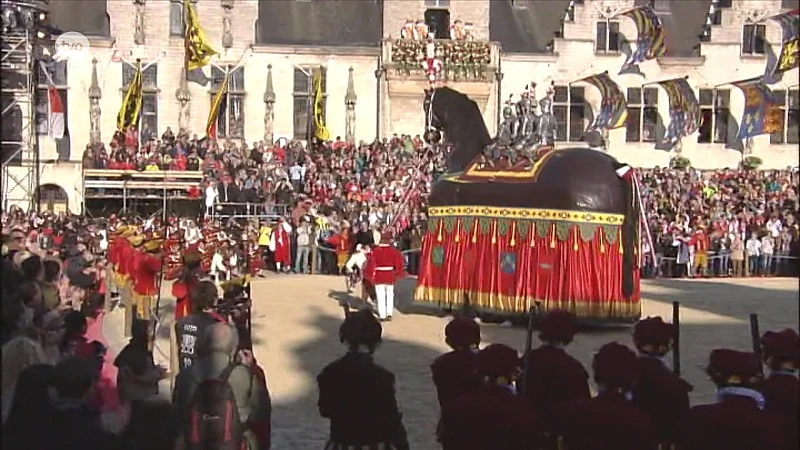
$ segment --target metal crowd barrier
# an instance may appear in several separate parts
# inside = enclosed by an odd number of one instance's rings
[[[280,217],[284,217],[289,213],[290,205],[282,204],[250,203],[249,202],[243,203],[227,202],[225,203],[216,203],[210,212],[211,219],[227,219],[232,218],[277,220]]]

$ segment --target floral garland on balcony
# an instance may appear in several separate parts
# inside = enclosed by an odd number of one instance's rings
[[[435,40],[436,54],[443,64],[443,72],[447,79],[451,79],[455,81],[464,80],[487,79],[487,69],[491,62],[491,47],[489,42],[465,40]],[[426,54],[426,42],[422,40],[400,39],[392,41],[391,61],[396,65],[398,73],[408,76],[414,72],[423,71]]]

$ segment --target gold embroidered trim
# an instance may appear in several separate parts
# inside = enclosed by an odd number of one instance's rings
[[[556,221],[620,226],[624,221],[624,215],[592,212],[527,208],[518,208],[483,206],[442,206],[442,207],[428,207],[428,216],[439,218],[455,216],[468,216],[490,218],[501,218]]]

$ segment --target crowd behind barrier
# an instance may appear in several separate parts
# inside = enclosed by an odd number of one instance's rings
[[[135,133],[115,135],[108,152],[103,145],[87,148],[84,160],[85,167],[149,170],[202,170],[203,176],[198,195],[203,198],[206,217],[225,219],[261,217],[271,221],[281,216],[291,219],[293,240],[300,222],[296,211],[302,202],[306,212],[318,219],[312,224],[322,248],[329,237],[340,232],[340,227],[366,223],[370,229],[393,224],[402,237],[416,228],[418,236],[425,221],[426,198],[436,174],[443,171],[446,158],[445,146],[428,153],[420,136],[403,135],[355,145],[337,139],[308,148],[300,141],[278,140],[277,144],[221,142],[174,134],[169,127],[161,137],[147,136],[139,147]],[[652,238],[644,241],[643,275],[648,276],[725,276],[784,275],[793,271],[798,245],[798,171],[789,169],[766,171],[733,169],[711,170],[656,168],[639,170],[646,218]],[[402,250],[412,249],[410,239],[403,237],[399,244]]]

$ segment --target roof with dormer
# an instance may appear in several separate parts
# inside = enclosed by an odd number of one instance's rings
[[[360,0],[285,1],[259,1],[258,23],[256,37],[256,44],[330,46],[363,46],[376,47],[380,45],[382,37],[383,1]]]

